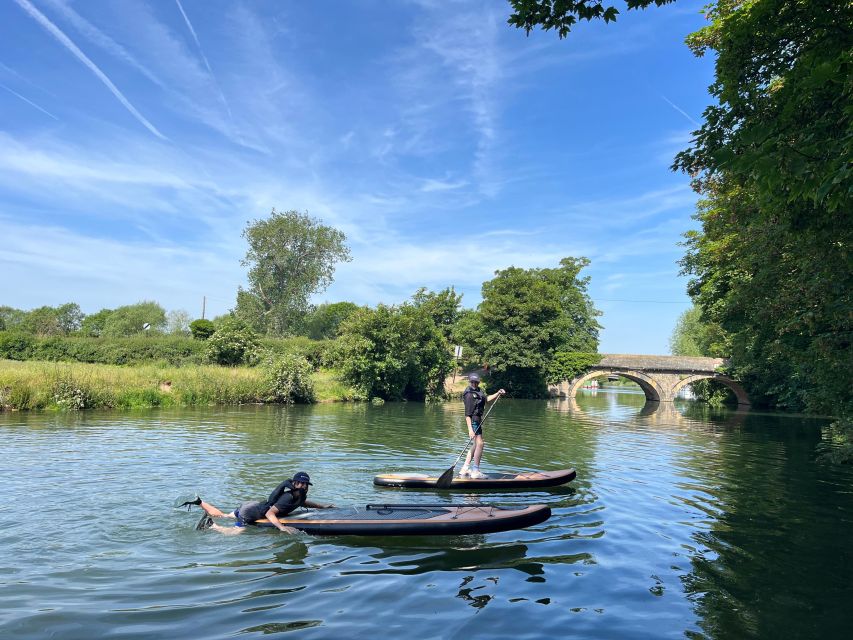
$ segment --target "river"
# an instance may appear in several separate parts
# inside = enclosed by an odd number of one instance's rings
[[[482,494],[472,499],[504,504],[548,502],[553,518],[532,528],[482,536],[393,538],[288,536],[267,530],[249,530],[239,537],[193,530],[200,513],[172,508],[177,497],[195,492],[229,510],[241,500],[262,498],[283,478],[302,468],[313,476],[312,498],[342,505],[384,501],[464,502],[472,496],[377,488],[370,483],[375,472],[444,470],[464,442],[461,403],[215,408],[161,411],[0,414],[0,479],[4,507],[0,513],[0,638],[209,638],[287,634],[301,638],[624,638],[847,638],[853,621],[853,469],[815,462],[815,448],[829,420],[780,414],[709,411],[698,404],[647,406],[641,393],[600,391],[571,401],[501,401],[486,426],[485,470],[577,469],[578,477],[567,488]]]

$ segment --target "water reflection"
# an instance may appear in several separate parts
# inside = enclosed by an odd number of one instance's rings
[[[152,412],[0,415],[0,454],[14,465],[0,465],[0,481],[9,505],[29,504],[49,488],[52,499],[75,507],[59,528],[37,538],[35,524],[5,511],[0,549],[0,632],[4,637],[211,636],[297,632],[300,638],[363,637],[390,630],[408,638],[435,637],[437,623],[446,636],[512,638],[568,637],[711,638],[844,637],[851,622],[853,519],[853,470],[814,464],[814,450],[826,420],[710,409],[695,403],[647,403],[643,395],[599,390],[596,395],[554,401],[503,401],[489,420],[485,466],[494,471],[577,468],[578,478],[567,487],[493,493],[414,492],[373,487],[372,476],[381,471],[442,472],[464,444],[461,403],[225,408]],[[251,531],[236,537],[192,530],[198,514],[170,510],[175,495],[197,487],[208,500],[226,505],[264,496],[285,476],[302,467],[312,472],[312,498],[344,505],[382,502],[550,504],[552,519],[529,529],[482,536],[389,538],[284,536],[272,531]]]

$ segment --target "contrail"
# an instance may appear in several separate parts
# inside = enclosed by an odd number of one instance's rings
[[[661,93],[661,98],[669,104],[673,108],[680,113],[692,123],[696,126],[701,126],[701,124],[694,119],[688,114],[665,96]]]
[[[176,0],[176,3],[183,18],[196,44],[200,55],[207,69],[217,88],[221,100],[228,113],[229,117],[233,120],[233,116],[221,88],[218,83],[207,58],[203,50],[198,37],[187,15],[182,6],[180,0]]]
[[[27,0],[15,0],[15,2],[40,24],[98,77],[129,112],[152,133],[162,140],[169,140],[138,111],[95,63],[91,60],[54,24],[43,14]]]
[[[56,116],[46,110],[22,95],[16,92],[4,84],[0,83],[0,87],[1,87],[7,91],[33,107],[38,110],[57,121],[60,120]]]
[[[84,18],[61,0],[47,0],[48,3],[89,40],[112,55],[128,63],[150,80],[159,86],[165,88],[163,82],[123,47]]]

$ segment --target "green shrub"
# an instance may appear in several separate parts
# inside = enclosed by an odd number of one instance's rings
[[[443,396],[444,382],[452,367],[452,359],[446,340],[426,311],[407,305],[392,307],[380,305],[375,309],[361,309],[348,318],[341,326],[334,357],[343,379],[366,397],[379,397],[385,400],[413,399],[422,400],[430,396]]]
[[[27,360],[32,357],[33,345],[36,340],[33,336],[19,331],[2,331],[0,334],[0,358],[14,360]]]
[[[71,378],[58,378],[53,386],[53,403],[61,409],[68,410],[81,410],[95,406],[91,392],[84,384]]]
[[[120,338],[96,338],[80,336],[66,337],[33,338],[25,336],[30,348],[24,350],[26,357],[14,357],[14,353],[4,351],[0,340],[0,358],[28,360],[65,361],[121,365],[160,362],[176,365],[202,363],[205,359],[204,344],[184,337],[163,336]],[[20,344],[17,350],[21,352]]]
[[[265,351],[275,355],[293,354],[302,356],[309,361],[315,370],[329,365],[332,360],[332,348],[333,342],[328,340],[315,340],[305,337],[293,337],[289,338],[264,338],[259,341]]]
[[[599,363],[601,359],[601,354],[572,351],[558,351],[553,357],[547,367],[545,374],[546,382],[554,384],[567,380],[571,380],[577,377]]]
[[[215,327],[212,321],[205,319],[197,319],[190,323],[189,327],[193,338],[197,340],[206,340],[212,336],[215,331]]]
[[[227,318],[216,331],[206,342],[206,353],[209,360],[214,363],[233,366],[243,364],[256,364],[261,352],[259,339],[254,331],[248,327],[241,321],[235,318]]]
[[[264,383],[267,394],[263,401],[289,404],[296,403],[310,403],[315,400],[314,385],[312,377],[312,368],[308,360],[301,356],[293,354],[271,357],[264,363]]]

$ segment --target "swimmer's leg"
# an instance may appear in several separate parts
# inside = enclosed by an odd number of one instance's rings
[[[225,513],[216,507],[200,499],[199,507],[200,505],[207,515],[214,517],[224,517],[235,518],[236,516],[233,511],[229,513]]]

